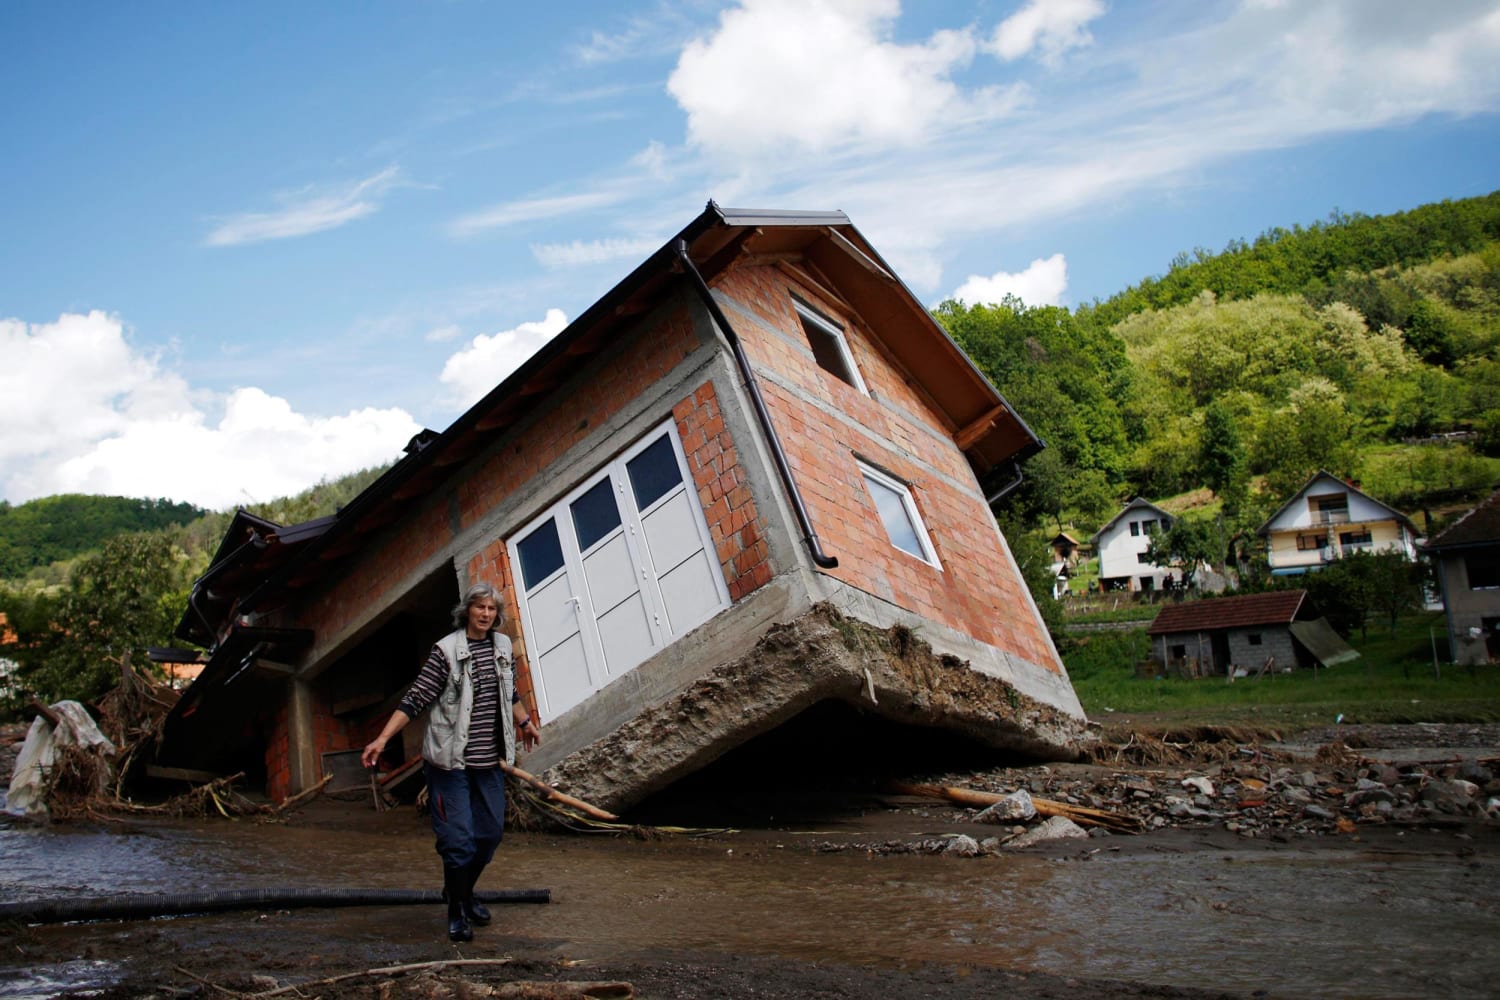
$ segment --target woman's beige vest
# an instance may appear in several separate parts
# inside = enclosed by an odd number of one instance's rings
[[[472,658],[464,629],[458,629],[437,642],[437,646],[442,652],[450,669],[445,688],[431,706],[422,752],[425,760],[436,766],[450,770],[463,768],[473,704],[473,683],[470,668]],[[511,663],[512,646],[509,637],[498,631],[491,631],[499,689],[497,712],[503,734],[503,757],[506,762],[513,765],[515,760],[515,736],[512,710],[513,674]]]

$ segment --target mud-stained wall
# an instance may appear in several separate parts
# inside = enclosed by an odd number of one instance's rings
[[[1063,669],[963,455],[924,394],[912,386],[863,321],[818,288],[774,266],[736,268],[715,285],[762,381],[762,388],[815,528],[827,552],[840,560],[830,576],[1059,675]],[[942,565],[941,570],[892,546],[855,460],[859,459],[908,484]],[[818,367],[793,306],[793,295],[841,324],[870,396]]]

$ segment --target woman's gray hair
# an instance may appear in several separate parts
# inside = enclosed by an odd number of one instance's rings
[[[468,588],[462,600],[452,610],[452,623],[455,628],[467,626],[469,609],[480,600],[488,599],[496,603],[497,615],[493,628],[499,628],[503,620],[503,608],[498,589],[490,583],[478,583]]]

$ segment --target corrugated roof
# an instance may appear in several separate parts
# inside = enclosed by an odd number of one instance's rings
[[[1429,551],[1436,551],[1471,546],[1500,544],[1500,489],[1496,491],[1478,505],[1428,541],[1424,548]]]
[[[1263,592],[1262,593],[1184,602],[1163,607],[1147,631],[1151,635],[1186,632],[1210,631],[1259,625],[1289,624],[1303,612],[1307,594],[1305,590]]]

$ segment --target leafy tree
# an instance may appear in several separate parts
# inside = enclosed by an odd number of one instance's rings
[[[27,618],[23,638],[31,643],[31,651],[20,660],[19,680],[47,702],[67,698],[87,701],[98,697],[118,682],[120,657],[130,652],[136,665],[143,666],[145,646],[166,644],[181,610],[182,559],[161,536],[148,534],[132,534],[108,540],[97,553],[78,561],[69,586],[54,605],[24,608]],[[40,618],[41,611],[51,612],[47,621]]]
[[[1357,627],[1363,639],[1367,637],[1367,622],[1372,613],[1379,612],[1387,616],[1391,635],[1395,634],[1397,618],[1401,613],[1421,608],[1429,572],[1425,565],[1408,559],[1402,553],[1394,551],[1367,552],[1358,550],[1330,563],[1320,571],[1306,577],[1306,587],[1316,606],[1340,632],[1347,634]]]
[[[1056,643],[1061,642],[1065,631],[1065,619],[1062,605],[1053,595],[1054,576],[1051,569],[1050,554],[1045,546],[1024,544],[1020,541],[1028,535],[1027,526],[1013,515],[998,518],[1001,531],[1009,543],[1013,555],[1046,627]]]
[[[1177,517],[1170,530],[1152,536],[1147,549],[1147,559],[1158,566],[1176,566],[1181,568],[1183,584],[1189,587],[1193,585],[1200,564],[1222,565],[1224,559],[1221,527],[1216,521],[1207,518]]]
[[[1230,484],[1244,478],[1245,450],[1235,418],[1226,406],[1218,400],[1210,401],[1204,412],[1199,445],[1199,461],[1203,480],[1214,493],[1221,496]]]

